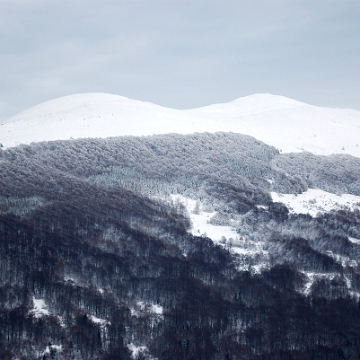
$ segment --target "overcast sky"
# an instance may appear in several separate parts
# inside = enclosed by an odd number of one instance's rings
[[[60,96],[83,92],[103,92],[112,93],[169,107],[183,109],[230,101],[242,96],[263,92],[282,95],[319,106],[360,108],[360,0],[130,0],[0,0],[0,122],[20,111],[37,104]]]

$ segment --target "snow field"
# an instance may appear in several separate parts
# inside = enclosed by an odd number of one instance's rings
[[[100,93],[86,93],[62,97],[38,105],[14,116],[0,124],[0,142],[4,148],[34,142],[83,138],[90,138],[132,135],[136,136],[173,133],[186,134],[197,132],[214,132],[219,131],[232,132],[249,135],[277,148],[283,152],[294,152],[309,151],[316,154],[327,155],[334,153],[350,154],[360,158],[360,112],[355,110],[320,108],[280,96],[268,94],[257,94],[241,98],[228,103],[216,104],[201,108],[188,110],[180,110],[170,109],[146,102],[132,100],[122,96]]]
[[[249,247],[245,239],[236,233],[236,221],[234,221],[234,226],[226,226],[214,225],[210,223],[210,220],[217,212],[207,212],[202,210],[202,204],[197,200],[187,198],[181,195],[170,195],[173,202],[180,202],[186,207],[192,224],[190,231],[194,236],[200,236],[207,237],[219,244],[231,246],[233,252],[240,254],[249,254]],[[296,214],[309,214],[313,217],[320,213],[347,208],[353,210],[360,209],[360,197],[349,194],[337,195],[318,189],[311,189],[301,194],[283,194],[272,192],[271,194],[273,202],[280,202],[287,206],[290,212]],[[261,247],[250,251],[255,253],[262,251],[261,244],[257,245]],[[360,240],[352,238],[349,240],[360,244]]]
[[[225,248],[233,254],[238,256],[242,259],[241,264],[237,264],[240,271],[246,271],[248,270],[254,273],[259,273],[264,269],[268,268],[267,253],[263,248],[264,244],[263,242],[253,242],[237,233],[236,228],[237,222],[234,220],[234,226],[213,225],[209,221],[217,212],[207,212],[202,210],[203,206],[199,200],[190,199],[180,195],[170,195],[173,202],[181,202],[186,208],[192,223],[192,227],[189,232],[195,236],[201,236],[210,238],[215,243]],[[249,265],[248,259],[254,259],[255,257],[263,260],[254,265]]]
[[[203,207],[200,201],[188,198],[181,195],[171,195],[172,202],[180,202],[186,207],[193,227],[189,231],[194,235],[208,237],[214,242],[226,248],[233,254],[239,256],[239,260],[238,269],[244,271],[250,271],[255,274],[270,268],[269,267],[268,251],[264,250],[265,243],[261,241],[253,241],[236,232],[237,221],[234,221],[234,226],[211,225],[210,220],[216,213],[203,211]],[[319,189],[311,189],[299,195],[287,194],[271,193],[273,201],[283,203],[289,208],[290,213],[299,214],[309,214],[314,217],[319,213],[346,208],[353,209],[360,209],[360,197],[348,194],[338,195],[326,192]],[[328,277],[332,278],[337,274],[306,273],[308,281],[303,291],[306,296],[309,292],[312,284],[317,278]],[[330,252],[327,254],[343,266],[348,266],[352,267],[357,266],[357,262],[347,257]],[[360,239],[350,238],[348,239],[354,243],[360,245]]]
[[[223,237],[228,238],[233,238],[237,236],[235,227],[229,226],[221,226],[210,224],[209,222],[212,216],[216,215],[216,212],[206,212],[202,210],[203,207],[201,203],[196,200],[185,197],[181,195],[171,195],[172,202],[179,202],[183,204],[186,208],[189,214],[192,223],[192,227],[189,231],[195,236],[200,236],[207,237],[214,241],[218,243]],[[197,201],[199,205],[199,209],[197,211]]]
[[[301,214],[309,214],[314,217],[318,213],[322,213],[334,210],[339,210],[343,208],[347,208],[353,210],[360,209],[360,197],[355,195],[347,194],[338,195],[318,189],[309,189],[301,194],[281,194],[273,192],[271,194],[273,202],[280,202],[287,206],[290,212],[290,213]]]

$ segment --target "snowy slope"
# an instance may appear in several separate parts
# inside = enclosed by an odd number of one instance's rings
[[[326,155],[334,153],[345,153],[360,157],[360,112],[355,110],[322,108],[310,105],[280,96],[268,94],[258,94],[245,97],[226,104],[217,104],[197,109],[185,111],[187,115],[195,116],[214,122],[224,122],[224,130],[250,135],[285,152],[297,152],[305,150],[317,154]]]
[[[301,194],[281,194],[273,192],[271,194],[273,202],[280,202],[286,205],[290,212],[290,213],[301,214],[309,214],[314,217],[319,213],[324,213],[333,210],[348,209],[353,211],[356,209],[360,210],[360,197],[355,195],[347,194],[338,195],[324,191],[320,189],[309,189]]]
[[[345,153],[360,157],[360,112],[355,110],[320,108],[283,97],[267,94],[258,94],[241,98],[225,104],[217,104],[190,110],[177,110],[165,108],[154,104],[129,99],[121,96],[99,93],[90,93],[65,96],[36,106],[14,116],[0,125],[0,142],[6,148],[22,143],[27,144],[38,141],[89,137],[103,137],[129,135],[144,135],[174,133],[184,134],[198,132],[228,131],[250,135],[285,152],[306,150],[318,154]]]
[[[191,116],[183,116],[181,112],[145,102],[138,101],[115,95],[99,93],[90,93],[66,96],[43,103],[18,114],[8,120],[0,126],[0,141],[4,147],[10,147],[21,143],[26,144],[34,142],[63,139],[91,137],[99,137],[103,138],[111,136],[132,135],[145,135],[171,133],[189,133],[203,130],[191,118]],[[212,126],[209,124],[210,132]]]

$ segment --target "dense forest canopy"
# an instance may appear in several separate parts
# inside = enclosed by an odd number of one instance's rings
[[[272,201],[271,193],[300,194],[314,187],[330,192],[360,195],[360,159],[346,155],[318,156],[308,153],[282,154],[276,149],[248,136],[230,133],[171,135],[58,141],[19,146],[0,151],[0,359],[7,359],[325,359],[358,359],[360,355],[360,210],[346,208],[320,213],[316,217],[291,213],[284,204]],[[209,223],[218,226],[233,225],[236,229],[234,237],[215,242],[208,237],[191,235],[191,215],[182,203],[171,201],[175,194],[198,201],[202,208],[214,214]]]

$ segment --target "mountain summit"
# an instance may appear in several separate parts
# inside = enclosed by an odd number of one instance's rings
[[[5,148],[35,142],[76,138],[102,138],[127,135],[147,135],[172,133],[187,134],[197,132],[210,132],[225,131],[250,135],[285,152],[296,152],[307,151],[324,155],[335,153],[349,154],[360,157],[360,112],[355,110],[323,108],[310,105],[281,96],[266,94],[257,94],[240,98],[229,103],[217,104],[190,110],[178,110],[166,108],[151,103],[133,100],[121,96],[101,93],[86,93],[67,96],[45,102],[15,115],[0,125],[0,141]]]

